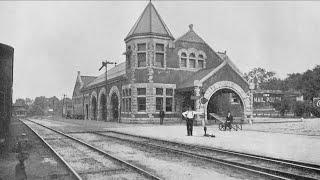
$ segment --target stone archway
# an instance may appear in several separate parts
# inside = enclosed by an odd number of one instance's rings
[[[97,120],[97,93],[94,91],[93,91],[90,98],[90,116],[91,120]]]
[[[110,103],[111,107],[111,121],[118,121],[119,115],[119,109],[118,111],[119,103],[119,99],[118,101],[119,97],[115,94],[117,93],[113,93],[111,97]]]
[[[237,84],[233,82],[229,81],[219,81],[210,86],[205,92],[204,97],[209,100],[210,100],[213,95],[220,90],[225,89],[231,90],[233,92],[238,95],[242,103],[244,118],[246,118],[246,116],[251,115],[250,98],[250,96]],[[208,111],[208,107],[209,101],[204,104],[205,114],[208,114],[207,109]],[[206,118],[207,120],[207,117]]]
[[[115,86],[114,86],[110,89],[107,101],[107,106],[108,112],[107,117],[108,121],[111,121],[120,122],[120,93],[119,89]]]
[[[236,118],[240,118],[244,117],[244,108],[243,103],[241,99],[237,93],[232,90],[228,88],[224,88],[217,90],[211,97],[208,101],[207,110],[207,116],[208,120],[210,119],[214,119],[213,117],[208,114],[213,113],[216,115],[221,117],[225,117],[229,111],[231,112],[232,116]]]
[[[102,88],[99,93],[98,100],[98,120],[105,121],[107,120],[107,103],[106,92],[105,88]]]

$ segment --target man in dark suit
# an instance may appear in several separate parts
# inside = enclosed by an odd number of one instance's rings
[[[226,117],[225,128],[224,130],[226,131],[227,126],[231,132],[231,127],[233,120],[233,116],[232,116],[230,111],[229,110]]]
[[[164,124],[163,123],[164,117],[165,117],[165,113],[162,108],[159,113],[160,121],[160,125]]]

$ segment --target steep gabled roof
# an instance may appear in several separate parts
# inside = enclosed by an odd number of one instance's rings
[[[196,80],[200,80],[204,78],[205,76],[209,75],[211,76],[218,71],[227,64],[225,61],[222,63],[217,67],[213,67],[206,69],[202,69],[196,72],[185,80],[177,85],[177,89],[187,88],[188,87],[192,87],[196,86],[195,83]]]
[[[242,79],[248,84],[247,80],[245,79],[243,74],[237,67],[230,59],[226,54],[226,52],[222,53],[224,52],[217,52],[217,53],[221,59],[225,60],[231,67],[237,74],[238,72],[239,77],[240,75]]]
[[[85,87],[91,82],[98,77],[94,76],[80,76],[81,80],[83,83],[83,87]]]
[[[193,26],[191,23],[189,26],[189,31],[177,39],[176,41],[180,41],[178,40],[183,41],[190,42],[201,43],[206,44],[206,42],[193,30]]]
[[[135,36],[154,35],[166,37],[171,38],[169,39],[174,39],[171,33],[168,28],[151,2],[150,1],[137,21],[132,28],[127,36],[126,35],[125,41],[131,37]]]
[[[125,68],[126,66],[125,62],[123,62],[121,63],[116,66],[112,68],[107,71],[107,79],[109,80],[114,78],[117,77],[124,75],[126,73]],[[93,86],[100,83],[105,82],[106,77],[104,72],[103,74],[102,74],[97,77],[86,86],[88,87]]]

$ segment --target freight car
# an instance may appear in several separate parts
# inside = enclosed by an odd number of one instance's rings
[[[3,44],[0,43],[0,144],[4,142],[8,134],[8,130],[10,121],[12,116],[12,95],[13,75],[13,66],[14,52],[14,48],[11,47],[7,45]]]

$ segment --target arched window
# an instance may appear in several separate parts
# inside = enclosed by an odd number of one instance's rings
[[[181,67],[186,68],[187,66],[187,54],[183,52],[182,54],[181,52]]]
[[[189,67],[192,68],[196,68],[196,57],[194,53],[190,53],[189,58]]]
[[[204,56],[201,54],[199,54],[198,59],[198,68],[203,69],[204,67]]]

